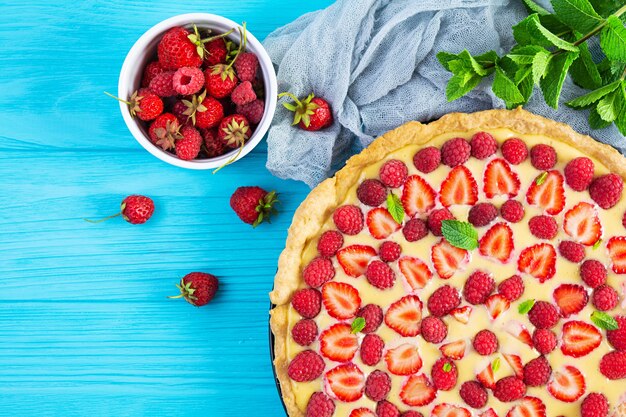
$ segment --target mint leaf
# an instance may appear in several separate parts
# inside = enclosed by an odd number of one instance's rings
[[[605,312],[598,311],[594,311],[591,315],[591,321],[598,327],[604,330],[618,330],[619,326],[616,320]]]
[[[452,365],[448,362],[446,362],[443,366],[443,371],[446,372],[446,373],[451,371],[452,369]]]
[[[514,82],[505,74],[503,70],[497,67],[492,87],[494,94],[505,101],[507,108],[511,108],[524,101],[524,97]]]
[[[626,69],[626,63],[622,63],[617,61],[612,61],[606,58],[604,58],[597,66],[603,81],[603,84],[608,84],[619,79]]]
[[[550,61],[552,55],[545,49],[537,53],[533,58],[532,62],[532,66],[533,84],[539,85],[540,80],[544,78],[547,67]]]
[[[537,44],[535,40],[531,34],[530,25],[532,20],[538,18],[538,15],[536,13],[530,15],[512,27],[514,39],[516,40],[518,44],[523,46],[528,45]]]
[[[498,357],[492,362],[491,367],[493,372],[497,372],[500,367],[501,362],[500,357]]]
[[[526,314],[531,310],[535,303],[535,299],[531,299],[523,302],[519,304],[518,309],[519,314]]]
[[[522,80],[518,85],[518,88],[524,98],[523,103],[527,103],[531,96],[533,91],[534,86],[532,76],[528,76]],[[530,75],[530,70],[529,73]]]
[[[358,317],[352,322],[351,327],[351,334],[355,334],[361,331],[365,328],[366,324],[366,320],[362,317]]]
[[[584,108],[597,101],[598,101],[615,90],[620,86],[621,81],[618,80],[612,83],[599,88],[589,93],[572,100],[566,103],[569,107],[576,108]]]
[[[626,29],[620,19],[613,14],[606,19],[607,25],[602,30],[600,36],[600,45],[603,51],[609,60],[612,60],[624,62],[626,61]]]
[[[572,64],[569,71],[572,79],[576,84],[586,89],[593,90],[599,88],[602,84],[602,79],[597,66],[593,60],[586,43],[579,44],[579,56]]]
[[[453,101],[463,96],[473,89],[479,84],[482,79],[479,75],[465,73],[465,74],[454,75],[449,81],[446,90],[446,96],[448,101]]]
[[[592,249],[595,250],[599,248],[602,242],[602,239],[599,239],[593,244]]]
[[[548,105],[558,110],[558,104],[564,80],[568,70],[573,61],[577,58],[578,54],[577,52],[566,52],[553,56],[548,65],[545,73],[545,77],[540,81],[540,86],[545,100]]]
[[[437,53],[436,57],[444,68],[449,71],[451,71],[450,67],[449,66],[449,62],[458,59],[458,55],[442,51],[442,52]]]
[[[546,49],[540,46],[534,45],[527,45],[523,46],[516,46],[505,56],[514,62],[519,65],[525,65],[532,64],[535,56],[539,53],[543,52],[548,53]]]
[[[621,109],[617,107],[616,99],[617,99],[619,91],[615,91],[608,94],[601,99],[597,104],[596,109],[601,119],[608,122],[612,123],[616,119],[618,114]]]
[[[611,14],[618,10],[623,4],[623,0],[590,0],[590,2],[596,11],[602,16],[606,17]]]
[[[470,223],[457,220],[443,220],[441,229],[443,236],[451,245],[461,249],[472,250],[478,247],[478,237],[477,232]]]
[[[537,13],[540,15],[546,15],[550,14],[547,10],[536,3],[532,0],[523,0],[524,3],[527,8],[530,12]]]
[[[567,42],[551,32],[541,24],[537,14],[532,14],[513,27],[514,37],[519,44],[524,45],[530,44],[544,46],[548,47],[552,46],[569,51],[577,51],[578,47],[569,42]]]
[[[484,68],[485,67],[492,67],[488,69],[487,69],[489,73],[493,72],[494,68],[493,67],[498,59],[498,55],[495,51],[491,50],[483,54],[475,56],[475,60]]]
[[[607,127],[611,125],[611,122],[607,122],[600,118],[600,117],[595,107],[594,107],[590,109],[589,117],[588,122],[589,120],[589,124],[592,129],[602,129]]]
[[[540,185],[544,183],[549,175],[547,171],[544,172],[535,178],[535,183],[536,185]]]
[[[398,224],[402,224],[403,218],[404,220],[405,212],[402,203],[400,199],[396,194],[390,193],[387,197],[387,208],[389,212],[393,218]]]
[[[579,32],[590,32],[605,20],[598,14],[588,0],[551,0],[554,11],[560,20],[571,28]]]
[[[622,135],[626,136],[626,81],[622,81],[622,84],[620,90],[621,100],[622,106],[621,104],[621,109],[619,114],[615,121],[616,126]]]

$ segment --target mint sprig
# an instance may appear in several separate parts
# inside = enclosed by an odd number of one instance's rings
[[[396,194],[390,193],[387,197],[387,209],[393,218],[398,224],[402,224],[405,214],[404,208],[400,199]]]
[[[591,321],[598,327],[605,330],[617,330],[619,327],[618,322],[611,316],[604,312],[598,311],[594,311],[591,315]]]
[[[478,237],[476,229],[470,223],[457,220],[443,220],[441,230],[444,238],[453,246],[467,250],[472,250],[478,247]]]

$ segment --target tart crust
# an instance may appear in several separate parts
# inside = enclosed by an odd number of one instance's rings
[[[409,122],[379,137],[360,153],[350,158],[344,167],[333,177],[326,180],[313,189],[296,211],[289,229],[285,248],[279,257],[278,268],[270,298],[271,302],[277,306],[270,311],[270,325],[275,338],[274,349],[276,374],[281,386],[283,400],[290,417],[303,417],[304,413],[297,407],[293,390],[287,373],[288,361],[286,353],[286,345],[288,334],[288,324],[287,315],[291,296],[300,286],[301,256],[306,244],[319,233],[321,227],[349,190],[359,179],[363,168],[383,159],[389,154],[408,145],[426,145],[433,139],[446,132],[458,132],[507,128],[519,134],[540,134],[569,145],[602,162],[610,171],[619,175],[626,180],[626,162],[621,154],[612,147],[598,142],[589,136],[577,133],[568,125],[533,114],[520,107],[514,110],[490,110],[471,113],[450,113],[433,122],[426,124],[414,121]]]

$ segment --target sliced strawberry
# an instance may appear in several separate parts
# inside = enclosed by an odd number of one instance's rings
[[[626,236],[617,236],[610,239],[607,245],[608,252],[611,259],[611,267],[613,271],[617,274],[626,274]]]
[[[585,380],[581,372],[576,368],[572,366],[566,366],[561,369],[553,372],[551,379],[547,386],[548,390],[555,398],[565,402],[573,402],[577,400],[585,393],[586,385]]]
[[[562,284],[554,290],[553,295],[555,302],[559,308],[561,316],[566,318],[573,314],[575,314],[579,312],[587,305],[589,298],[588,294],[584,287],[580,285],[570,284]]]
[[[418,372],[422,365],[422,360],[418,350],[417,346],[406,343],[392,349],[388,350],[385,356],[385,360],[388,369],[392,374],[399,375],[410,375]]]
[[[527,193],[527,202],[530,204],[536,205],[544,209],[548,214],[555,215],[559,213],[563,210],[565,203],[565,195],[563,185],[563,177],[557,170],[550,170],[547,175],[544,182],[539,185],[537,184],[537,180],[544,174],[540,174],[532,183]]]
[[[504,357],[506,361],[515,373],[516,377],[523,378],[523,365],[521,357],[517,355],[511,354],[503,354]]]
[[[407,215],[411,217],[421,213],[426,213],[432,209],[435,205],[436,192],[423,178],[418,175],[411,175],[406,180],[401,198],[402,204]]]
[[[485,387],[490,389],[494,389],[496,384],[494,376],[493,367],[490,361],[477,375],[477,380]]]
[[[479,414],[479,417],[498,417],[497,413],[492,409],[494,408],[490,408],[486,410],[483,413]]]
[[[376,417],[376,415],[374,412],[367,408],[362,407],[362,408],[353,409],[349,415],[349,417]]]
[[[504,263],[508,261],[511,253],[514,248],[513,234],[509,226],[505,223],[497,223],[488,230],[479,241],[479,250],[481,255],[499,260]]]
[[[595,326],[581,321],[570,321],[564,324],[562,332],[562,341],[561,350],[566,356],[579,357],[587,355],[601,344],[602,340],[602,336]]]
[[[406,256],[399,259],[398,266],[408,285],[413,291],[424,288],[433,275],[432,271],[429,268],[424,262],[417,258]]]
[[[451,359],[455,360],[459,360],[463,358],[465,354],[466,350],[466,340],[458,340],[458,341],[447,343],[441,346],[440,346],[439,350],[443,353],[443,355]]]
[[[446,403],[441,403],[434,407],[431,413],[431,417],[471,417],[471,413],[465,408],[456,406]]]
[[[521,323],[515,320],[511,320],[505,324],[505,331],[523,343],[531,347],[533,347],[532,337],[530,333],[526,327]]]
[[[575,240],[584,245],[591,246],[599,240],[602,234],[602,226],[597,211],[593,205],[585,202],[581,202],[565,213],[563,227],[565,232]]]
[[[402,386],[400,393],[400,397],[403,403],[410,406],[423,406],[431,403],[435,398],[437,394],[437,390],[431,383],[426,375],[422,373],[422,374],[409,376]]]
[[[453,274],[469,261],[468,251],[450,245],[444,238],[432,247],[431,258],[436,271],[441,278],[446,279],[450,278]]]
[[[326,384],[334,396],[338,399],[345,402],[351,402],[356,401],[362,397],[364,389],[365,377],[362,371],[353,363],[348,363],[346,364],[342,364],[328,371],[325,376]]]
[[[442,183],[440,191],[440,200],[443,206],[448,207],[452,205],[472,205],[476,203],[478,198],[478,191],[476,182],[469,169],[464,166],[458,166],[451,170],[447,177]]]
[[[339,320],[343,320],[355,317],[359,309],[361,302],[358,290],[352,286],[346,283],[330,281],[322,286],[322,301],[329,315]]]
[[[358,348],[358,340],[357,335],[352,333],[350,325],[345,323],[338,323],[323,331],[320,336],[320,350],[322,355],[333,361],[340,362],[346,362],[352,360]]]
[[[385,315],[385,321],[386,325],[401,335],[406,337],[419,335],[422,316],[422,303],[419,297],[415,295],[408,295],[391,304]]]
[[[509,164],[503,159],[498,158],[493,160],[487,165],[484,176],[484,191],[488,199],[498,195],[507,195],[510,197],[515,197],[519,191],[520,185],[519,177],[513,172]]]
[[[367,267],[372,257],[376,256],[377,252],[373,247],[365,245],[351,245],[339,250],[337,253],[337,259],[342,268],[347,275],[353,277],[358,277],[364,274]]]
[[[490,317],[494,320],[503,312],[509,309],[510,305],[510,301],[502,294],[493,294],[489,296],[485,302],[485,305],[489,313]]]
[[[544,403],[539,398],[527,396],[519,400],[518,404],[511,409],[506,415],[506,417],[546,417],[546,407]]]
[[[553,246],[547,243],[541,243],[525,248],[520,254],[518,260],[518,269],[520,272],[527,273],[536,278],[542,283],[552,278],[556,272],[556,252]]]
[[[459,307],[452,310],[450,313],[456,320],[464,324],[468,324],[470,316],[472,311],[472,307],[470,306],[462,306],[464,307]]]
[[[401,227],[393,218],[387,209],[378,207],[380,208],[375,208],[369,211],[367,215],[366,222],[370,234],[376,239],[384,239],[386,238]]]

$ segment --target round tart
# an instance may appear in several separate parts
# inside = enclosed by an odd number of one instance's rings
[[[275,337],[275,365],[288,415],[312,417],[523,416],[573,416],[594,417],[626,415],[626,276],[626,199],[622,197],[626,161],[616,150],[575,132],[569,127],[519,109],[447,115],[427,125],[412,121],[380,137],[336,174],[313,190],[295,213],[272,291],[271,327]]]

